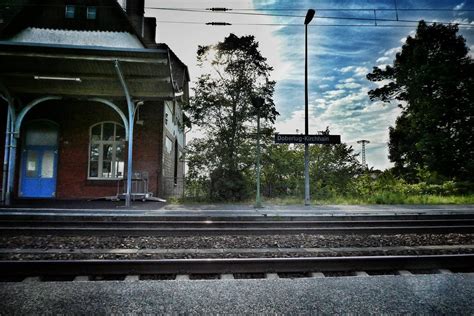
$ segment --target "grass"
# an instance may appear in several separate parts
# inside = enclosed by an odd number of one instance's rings
[[[314,205],[322,204],[323,205],[368,205],[385,204],[389,205],[394,204],[406,204],[431,205],[452,204],[456,205],[467,204],[474,204],[474,194],[466,195],[436,195],[432,194],[416,195],[407,195],[399,193],[389,192],[381,192],[366,196],[338,196],[319,198],[313,198],[311,202]],[[180,205],[184,204],[191,205],[220,204],[251,204],[256,203],[254,199],[237,202],[219,202],[202,199],[182,198],[172,198],[167,201],[171,204]],[[262,198],[262,203],[269,205],[298,205],[303,203],[303,197],[288,196],[280,198]]]
[[[312,204],[321,204],[325,205],[329,204],[342,205],[364,205],[385,204],[389,205],[398,204],[411,204],[428,205],[455,204],[459,205],[464,204],[474,204],[474,194],[461,196],[449,195],[448,196],[427,194],[428,195],[405,195],[398,193],[393,193],[389,192],[387,193],[378,193],[368,196],[349,196],[351,197],[343,196],[337,196],[329,198],[312,199]],[[265,200],[265,203],[271,204],[282,205],[301,204],[302,198],[288,197],[290,198],[281,198]]]

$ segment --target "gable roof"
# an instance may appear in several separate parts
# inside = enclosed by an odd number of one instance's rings
[[[6,39],[13,36],[26,28],[54,29],[61,30],[92,31],[127,32],[136,36],[144,46],[143,38],[136,31],[127,15],[116,0],[50,0],[46,1],[36,0],[6,0],[7,4],[0,4],[0,16],[4,16],[3,23],[0,23],[0,39]],[[75,5],[76,9],[76,16],[71,19],[65,18],[65,5]],[[97,11],[96,19],[90,20],[86,18],[87,7],[95,6]]]

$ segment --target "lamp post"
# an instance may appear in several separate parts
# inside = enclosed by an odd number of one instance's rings
[[[307,28],[309,24],[313,18],[315,14],[315,10],[309,9],[307,12],[304,23],[305,27],[305,136],[308,136],[309,132],[308,123],[308,65],[307,58],[308,60],[307,53]],[[305,144],[304,156],[305,162],[305,198],[304,202],[305,206],[310,206],[310,192],[309,169],[309,145],[306,141]]]
[[[256,155],[257,153],[256,174],[257,181],[256,194],[256,200],[255,207],[257,208],[261,208],[262,206],[261,202],[260,189],[260,112],[264,102],[264,99],[260,97],[252,97],[252,102],[257,114],[257,149]]]

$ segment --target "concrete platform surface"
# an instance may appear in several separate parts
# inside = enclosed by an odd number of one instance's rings
[[[134,202],[131,208],[127,209],[115,202],[95,201],[90,202],[86,201],[72,201],[67,205],[63,200],[56,203],[50,202],[44,204],[40,203],[11,207],[0,207],[0,215],[36,215],[41,214],[56,215],[127,216],[196,216],[203,217],[270,216],[333,216],[356,215],[416,215],[431,214],[435,215],[446,214],[474,214],[474,205],[314,205],[310,206],[296,205],[266,205],[262,208],[255,209],[252,205],[236,204],[177,205],[152,202]]]
[[[34,315],[45,314],[82,314],[86,315],[99,314],[237,314],[241,315],[256,314],[361,314],[389,314],[470,315],[474,314],[474,276],[468,274],[432,275],[350,277],[286,279],[171,281],[139,281],[131,282],[119,281],[0,283],[0,314]]]

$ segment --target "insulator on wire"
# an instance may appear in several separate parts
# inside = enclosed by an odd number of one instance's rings
[[[208,8],[205,10],[212,11],[218,11],[222,12],[231,11],[232,9],[220,7],[211,7],[213,8]]]
[[[207,22],[206,25],[210,25],[223,26],[232,25],[231,23],[223,22]]]

